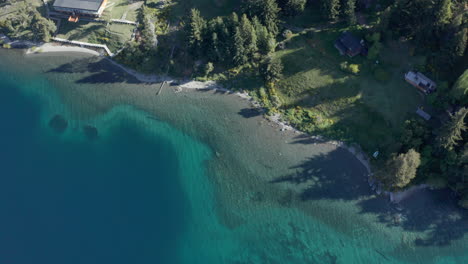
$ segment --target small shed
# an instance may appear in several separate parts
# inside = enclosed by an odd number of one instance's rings
[[[431,119],[431,116],[420,108],[418,108],[416,112],[417,116],[418,115],[427,121]]]
[[[337,48],[341,55],[348,55],[349,57],[353,57],[360,54],[366,55],[367,54],[367,50],[364,45],[364,40],[360,40],[353,35],[349,32],[345,31],[347,32],[343,32],[340,36],[335,42],[334,46]]]
[[[409,83],[417,88],[426,94],[430,94],[436,90],[436,83],[423,74],[419,72],[415,71],[409,71],[409,72],[405,74],[405,80]]]

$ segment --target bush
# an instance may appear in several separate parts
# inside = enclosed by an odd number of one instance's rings
[[[11,45],[7,43],[8,44],[3,44],[3,48],[10,49],[11,47]]]
[[[282,35],[285,39],[289,39],[291,38],[293,34],[291,30],[287,29],[283,31]]]
[[[204,76],[208,76],[212,71],[213,73],[214,67],[213,63],[209,62],[206,64],[205,65],[203,71]]]
[[[340,69],[345,72],[357,75],[360,71],[360,65],[356,64],[349,64],[348,62],[344,62],[340,64]]]

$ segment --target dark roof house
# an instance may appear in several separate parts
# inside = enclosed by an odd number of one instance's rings
[[[53,7],[55,11],[70,14],[74,16],[72,17],[77,17],[78,15],[89,16],[99,17],[102,13],[106,6],[107,0],[55,0]],[[77,21],[72,21],[75,22]]]
[[[337,48],[341,55],[348,55],[349,57],[353,57],[359,54],[367,55],[367,50],[362,39],[360,40],[354,36],[349,32],[343,32],[340,36],[335,42],[334,46]]]

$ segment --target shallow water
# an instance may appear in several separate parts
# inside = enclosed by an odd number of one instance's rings
[[[245,101],[233,95],[186,91],[177,94],[167,86],[160,96],[155,96],[159,85],[143,85],[98,59],[80,55],[56,56],[42,55],[25,57],[13,51],[0,50],[1,103],[0,158],[2,165],[0,210],[6,215],[0,219],[0,262],[13,263],[468,263],[467,245],[468,219],[466,211],[458,210],[446,193],[427,192],[406,203],[403,212],[396,211],[383,197],[374,197],[366,184],[365,168],[347,151],[289,132],[279,132],[278,128],[261,118]],[[49,125],[50,118],[58,114],[66,118],[69,127],[62,133],[55,132]],[[86,124],[98,128],[98,138],[88,139],[82,129]],[[404,217],[401,222],[395,219],[400,212]]]

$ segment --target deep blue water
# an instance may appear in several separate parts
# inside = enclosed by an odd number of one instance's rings
[[[171,145],[163,138],[150,138],[130,120],[112,125],[112,133],[96,140],[64,140],[59,133],[45,130],[40,118],[42,109],[36,98],[22,95],[16,85],[0,72],[1,85],[0,94],[0,263],[16,264],[113,263],[175,263],[178,239],[183,231],[188,214],[186,200],[177,179],[179,171],[177,158]],[[72,133],[80,135],[83,131],[77,130]]]

